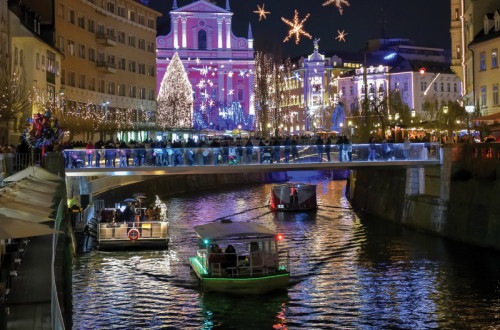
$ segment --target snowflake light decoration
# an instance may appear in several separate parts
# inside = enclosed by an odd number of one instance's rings
[[[296,79],[296,80],[300,81],[302,80],[299,73],[298,72],[294,72],[294,76],[292,78]]]
[[[199,64],[200,64],[200,59],[198,58],[196,58],[196,63]]]
[[[350,6],[350,3],[346,0],[328,0],[321,5],[326,6],[330,4],[334,3],[337,8],[338,8],[341,15],[343,14],[343,9],[342,7],[343,5]]]
[[[345,33],[344,29],[342,32],[338,30],[338,36],[334,39],[337,39],[340,43],[341,41],[346,42],[345,37],[349,33]]]
[[[234,94],[234,90],[232,89],[231,88],[228,92],[228,95],[233,95]]]
[[[233,77],[233,72],[231,71],[229,72],[228,73],[228,77],[231,78]]]
[[[205,80],[203,79],[201,79],[196,86],[201,89],[205,87]]]
[[[289,20],[282,17],[281,16],[282,21],[291,27],[291,28],[287,37],[285,38],[283,42],[290,40],[290,39],[294,34],[296,39],[296,44],[300,43],[300,35],[303,35],[311,39],[313,38],[310,34],[303,30],[303,26],[305,21],[309,18],[310,14],[308,13],[299,23],[298,12],[296,9],[294,17],[293,22]]]
[[[265,11],[264,7],[265,5],[265,4],[264,2],[261,8],[259,5],[257,5],[258,9],[258,10],[252,12],[259,14],[259,21],[261,21],[262,17],[265,19],[267,19],[266,14],[270,14],[270,12]]]
[[[240,71],[239,76],[244,77],[246,72],[246,70],[242,69],[238,70]]]

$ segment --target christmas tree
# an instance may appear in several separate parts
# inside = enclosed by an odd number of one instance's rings
[[[177,53],[176,52],[167,68],[166,72],[163,78],[157,100],[158,104],[158,121],[161,126],[166,129],[177,128],[192,128],[193,109],[193,90],[183,65]]]

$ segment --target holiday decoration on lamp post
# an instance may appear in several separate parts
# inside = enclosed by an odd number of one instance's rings
[[[161,85],[157,100],[158,104],[158,123],[164,128],[183,128],[187,129],[193,127],[193,90],[184,67],[177,53],[175,53],[167,68],[164,76]]]
[[[39,113],[35,114],[33,118],[28,120],[29,124],[24,131],[23,136],[30,146],[34,148],[42,148],[44,154],[45,148],[54,146],[59,143],[64,133],[57,119],[51,115],[51,113],[48,109],[45,114]]]

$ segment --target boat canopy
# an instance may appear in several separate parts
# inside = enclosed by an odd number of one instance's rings
[[[219,223],[213,223],[196,226],[193,228],[197,234],[201,239],[207,239],[212,240],[223,239],[232,237],[242,239],[249,237],[266,238],[271,238],[275,236],[275,232],[259,224],[247,222],[234,222],[226,223],[223,222]]]

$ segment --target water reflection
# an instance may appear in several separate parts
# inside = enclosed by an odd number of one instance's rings
[[[171,246],[168,251],[148,251],[96,252],[76,257],[73,274],[74,328],[204,328],[244,329],[299,328],[483,328],[498,324],[497,317],[500,310],[500,261],[497,255],[415,232],[391,223],[359,216],[353,212],[343,195],[344,182],[332,182],[322,176],[308,180],[318,184],[318,200],[321,207],[315,212],[270,212],[268,206],[269,185],[258,185],[179,195],[173,198],[158,194],[167,204],[169,211]],[[284,247],[289,248],[292,274],[288,290],[260,297],[245,297],[199,292],[197,278],[191,274],[187,260],[196,252],[196,237],[191,227],[215,221],[228,216],[235,221],[253,221],[275,230],[285,236]],[[306,183],[305,177],[294,179]]]

